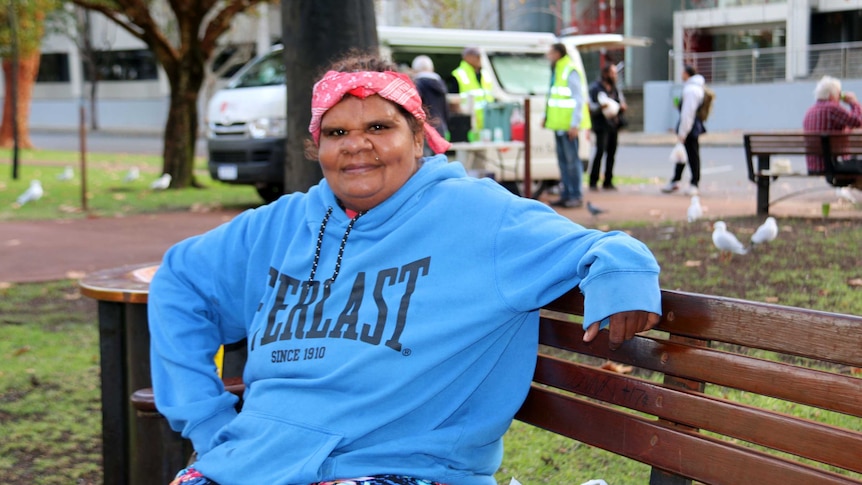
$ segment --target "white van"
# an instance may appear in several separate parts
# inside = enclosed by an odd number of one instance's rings
[[[502,103],[523,103],[528,96],[531,101],[530,132],[531,178],[534,182],[534,192],[557,183],[559,177],[552,131],[542,128],[545,97],[550,85],[551,68],[545,56],[553,42],[564,42],[573,61],[583,66],[578,50],[650,45],[649,39],[624,37],[613,33],[556,38],[552,33],[421,28],[378,26],[381,54],[407,69],[416,55],[424,54],[432,58],[437,73],[447,80],[460,62],[462,49],[467,46],[479,47],[482,53],[483,72],[490,77],[494,99]],[[286,104],[285,69],[281,60],[281,47],[277,46],[270,52],[252,61],[235,75],[227,86],[212,97],[207,110],[209,169],[213,178],[229,183],[254,184],[265,201],[272,200],[282,193]],[[523,154],[513,150],[495,151],[478,158],[485,167],[470,167],[492,175],[514,191],[523,179]],[[457,87],[453,85],[451,95],[457,99]],[[595,76],[587,73],[588,79]]]

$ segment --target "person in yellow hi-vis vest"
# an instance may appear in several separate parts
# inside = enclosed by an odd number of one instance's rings
[[[452,75],[457,82],[461,99],[462,113],[468,114],[468,108],[471,96],[475,115],[475,125],[473,129],[478,131],[484,128],[484,108],[487,103],[493,101],[492,86],[487,76],[482,76],[480,50],[476,47],[466,47],[462,53],[462,60],[458,68],[452,71]]]
[[[570,208],[583,206],[581,186],[583,166],[578,156],[579,130],[591,130],[586,79],[581,67],[576,65],[567,54],[565,45],[558,43],[552,45],[547,55],[551,63],[552,77],[550,90],[546,106],[544,126],[555,131],[556,147],[562,187],[561,198],[552,205]]]

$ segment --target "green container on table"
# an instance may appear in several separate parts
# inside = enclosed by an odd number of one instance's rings
[[[484,129],[489,130],[492,134],[492,140],[497,141],[511,141],[511,127],[510,120],[515,109],[520,107],[518,103],[491,102],[484,107]],[[498,139],[494,134],[502,134],[502,139]]]

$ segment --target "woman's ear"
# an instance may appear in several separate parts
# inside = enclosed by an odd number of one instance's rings
[[[414,135],[414,158],[418,161],[424,154],[424,146],[425,140],[423,131]]]

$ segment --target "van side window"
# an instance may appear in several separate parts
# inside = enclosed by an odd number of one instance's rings
[[[240,88],[266,86],[275,86],[285,84],[286,80],[286,67],[282,59],[281,50],[269,54],[258,62],[252,64],[235,79],[230,85],[231,88]]]
[[[551,75],[550,65],[543,54],[525,54],[493,53],[489,55],[489,59],[499,82],[504,91],[514,94],[523,95],[539,95],[547,93],[550,87]]]

